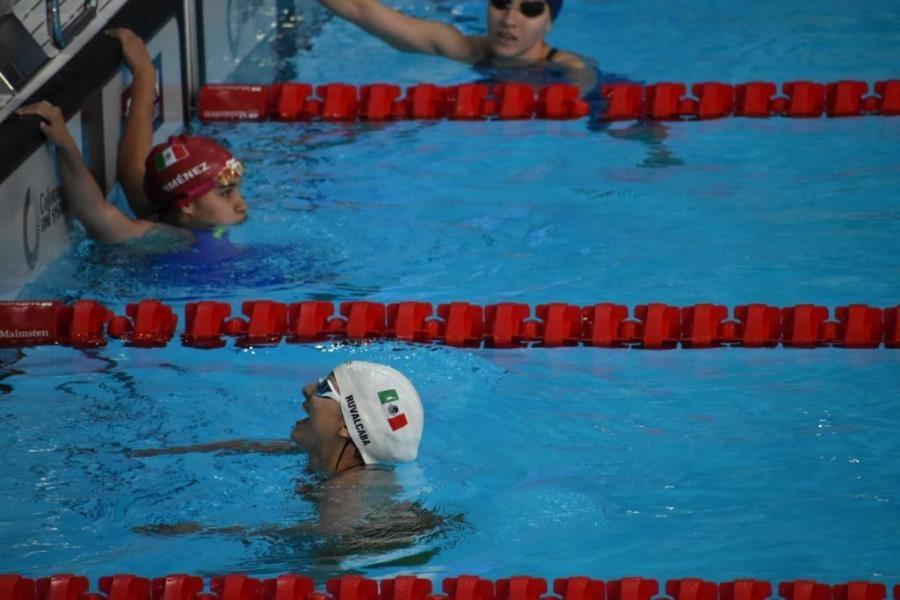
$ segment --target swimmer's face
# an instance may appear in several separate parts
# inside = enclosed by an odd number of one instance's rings
[[[241,179],[227,185],[218,185],[212,190],[198,197],[182,210],[188,218],[190,226],[234,225],[246,221],[248,214],[248,205],[241,192]]]
[[[339,453],[349,436],[345,426],[339,403],[333,399],[317,395],[318,383],[310,383],[303,388],[303,408],[309,417],[296,422],[290,438],[309,455],[309,466],[312,471],[329,473],[334,467]],[[328,377],[333,388],[337,391],[337,385],[331,373]]]
[[[518,60],[526,62],[543,60],[545,53],[544,35],[551,29],[551,19],[549,7],[544,3],[543,13],[534,17],[529,17],[522,13],[522,2],[532,3],[536,0],[493,0],[488,2],[487,22],[488,28],[488,38],[491,50],[494,56],[501,59]]]

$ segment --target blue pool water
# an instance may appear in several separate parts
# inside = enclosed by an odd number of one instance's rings
[[[116,343],[85,353],[51,346],[1,354],[0,572],[109,574],[120,571],[271,574],[293,571],[320,577],[353,569],[378,578],[409,571],[438,577],[470,573],[496,578],[513,574],[733,578],[900,581],[900,467],[897,463],[900,352],[884,350],[741,350],[650,352],[589,349],[464,350],[380,342],[364,345],[288,346],[250,350],[132,349]],[[191,300],[299,299],[565,302],[698,302],[893,306],[900,303],[900,207],[900,117],[836,120],[728,120],[649,127],[622,124],[596,131],[579,122],[207,125],[196,130],[223,139],[247,162],[252,218],[221,245],[160,255],[137,248],[102,248],[83,240],[22,297],[95,298],[120,313],[128,301],[156,296],[178,307]],[[669,3],[569,2],[553,31],[554,43],[596,57],[601,67],[643,81],[880,79],[900,76],[900,16],[893,2],[869,2],[864,13],[849,4],[763,2],[742,8],[695,1],[691,10]],[[422,526],[401,531],[363,522],[356,537],[319,533],[326,505],[295,489],[309,484],[302,456],[188,454],[137,458],[130,451],[235,438],[284,439],[299,414],[298,387],[348,358],[389,362],[410,375],[424,398],[428,424],[418,462],[397,468],[394,491],[377,516]],[[478,77],[468,67],[398,53],[333,20],[292,64],[306,81],[458,82]],[[481,25],[481,3],[403,3],[412,14],[440,16],[475,34]],[[205,531],[167,537],[152,526],[196,522]]]

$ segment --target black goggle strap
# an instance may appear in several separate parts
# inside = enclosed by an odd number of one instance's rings
[[[338,472],[338,468],[341,463],[342,458],[348,446],[348,445],[352,443],[350,439],[346,439],[341,451],[336,462],[335,466],[333,470],[336,474]]]

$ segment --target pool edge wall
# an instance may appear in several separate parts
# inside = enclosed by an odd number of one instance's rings
[[[62,109],[85,160],[107,196],[115,186],[117,149],[124,111],[128,101],[130,76],[122,66],[118,43],[101,33],[108,27],[129,27],[144,37],[157,68],[157,85],[161,93],[155,112],[154,139],[157,143],[185,128],[190,119],[191,89],[207,81],[234,81],[246,78],[254,70],[241,68],[245,64],[272,63],[296,53],[299,39],[292,34],[260,41],[256,34],[264,18],[278,31],[289,31],[302,24],[301,45],[316,34],[323,20],[323,11],[314,0],[262,0],[249,4],[254,10],[244,10],[244,4],[219,0],[128,0],[97,15],[97,26],[83,35],[93,36],[61,66],[49,63],[45,69],[57,68],[35,94],[17,101],[18,106],[46,99]],[[0,125],[0,228],[0,299],[14,299],[52,263],[67,250],[71,223],[66,214],[53,154],[33,121],[28,123],[10,115]],[[286,75],[275,70],[261,76],[269,83]],[[186,56],[189,48],[197,48],[195,56]],[[186,28],[191,29],[191,39],[186,41]]]

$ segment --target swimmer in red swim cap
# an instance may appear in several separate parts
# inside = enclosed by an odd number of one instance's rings
[[[240,223],[248,217],[248,207],[240,188],[244,167],[228,150],[209,138],[181,135],[153,147],[153,130],[152,125],[156,78],[154,65],[142,40],[128,29],[115,29],[107,33],[120,41],[126,65],[133,75],[131,103],[119,149],[118,176],[132,209],[137,217],[178,227],[197,228]]]
[[[78,146],[67,127],[65,117],[60,109],[45,101],[22,107],[15,112],[22,117],[37,117],[36,124],[49,142],[57,148],[56,156],[67,208],[82,224],[91,238],[104,243],[117,243],[143,237],[152,232],[162,234],[156,239],[168,248],[172,243],[196,242],[197,237],[188,230],[240,223],[247,218],[248,208],[240,189],[244,167],[230,152],[211,139],[184,135],[172,137],[153,148],[152,114],[156,80],[154,67],[142,40],[129,30],[117,29],[107,33],[121,42],[126,64],[133,74],[132,100],[119,149],[118,176],[136,218],[130,217],[107,199],[85,164]]]
[[[209,138],[181,135],[173,137],[153,148],[145,161],[142,185],[143,192],[163,221],[171,225],[189,227],[236,224],[247,218],[247,205],[241,194],[240,185],[244,169],[242,163],[227,150]]]

